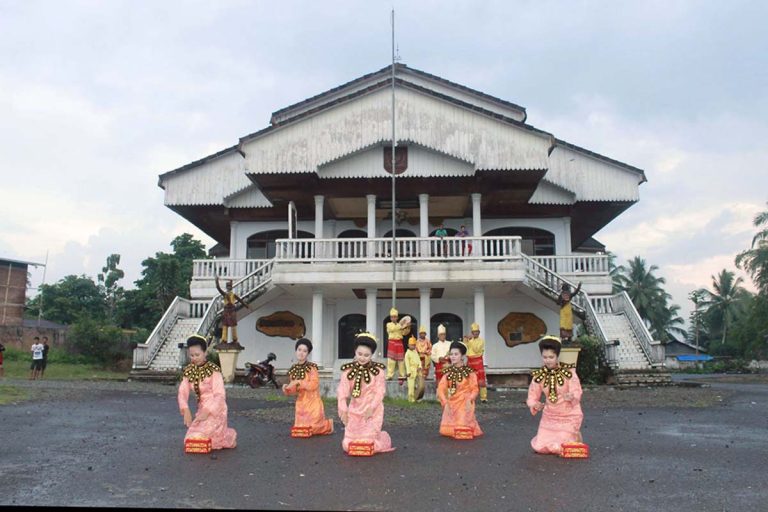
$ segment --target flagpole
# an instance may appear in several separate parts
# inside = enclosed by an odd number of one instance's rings
[[[396,144],[395,123],[395,12],[392,8],[391,15],[391,23],[392,33],[391,42],[392,60],[391,79],[392,124],[391,157],[391,176],[392,200],[391,204],[392,212],[392,241],[391,245],[392,265],[392,307],[395,308],[396,298],[396,201],[396,189],[395,184],[396,174],[395,151]]]

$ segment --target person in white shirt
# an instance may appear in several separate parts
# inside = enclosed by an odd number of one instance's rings
[[[44,345],[40,341],[39,337],[35,337],[34,340],[35,341],[31,347],[32,357],[32,363],[31,367],[30,380],[34,380],[40,377],[42,371],[43,359]]]
[[[449,365],[448,356],[450,345],[450,341],[447,341],[446,336],[447,335],[445,326],[441,324],[437,328],[438,340],[432,346],[431,358],[434,364],[435,370],[435,379],[438,385],[443,374],[443,369]]]

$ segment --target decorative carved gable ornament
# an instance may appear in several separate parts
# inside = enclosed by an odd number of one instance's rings
[[[523,313],[509,312],[498,324],[498,332],[503,338],[507,346],[511,348],[521,344],[534,342],[547,333],[546,325],[542,319],[531,313]]]
[[[258,318],[256,325],[256,329],[268,336],[275,337],[287,337],[293,339],[298,339],[304,337],[306,330],[305,323],[303,318],[289,311],[278,311],[270,315]]]
[[[395,174],[398,175],[402,174],[408,168],[408,150],[407,146],[399,146],[395,148]],[[384,168],[388,173],[392,173],[392,146],[384,146],[383,151],[383,158]]]

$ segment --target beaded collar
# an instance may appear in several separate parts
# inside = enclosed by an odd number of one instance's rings
[[[215,364],[209,361],[199,366],[191,363],[186,366],[183,371],[183,377],[186,377],[193,385],[198,401],[200,400],[200,393],[199,384],[205,379],[211,376],[216,372],[221,372],[220,368]]]
[[[548,398],[550,402],[554,403],[558,400],[557,387],[564,385],[565,379],[570,379],[572,376],[572,372],[568,370],[575,368],[575,364],[560,363],[556,368],[550,369],[544,366],[540,369],[532,371],[533,380],[538,383],[542,383],[543,387],[548,389]]]
[[[348,363],[341,366],[341,371],[350,370],[347,375],[347,380],[354,380],[352,393],[352,397],[356,398],[361,395],[361,391],[362,381],[364,380],[367,384],[371,382],[372,376],[376,376],[381,371],[386,369],[385,365],[372,361],[364,365],[362,365],[356,361]]]
[[[288,374],[291,380],[304,380],[307,374],[312,370],[318,368],[314,362],[307,362],[303,363],[297,363],[291,366],[292,367],[288,370]]]
[[[453,395],[456,391],[458,383],[459,383],[469,376],[473,371],[472,367],[466,366],[457,367],[455,366],[450,366],[443,371],[443,375],[445,375],[449,383],[449,389],[448,391],[449,395]]]

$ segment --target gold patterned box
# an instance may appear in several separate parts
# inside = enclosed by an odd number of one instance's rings
[[[371,441],[354,441],[349,443],[348,450],[348,455],[353,456],[364,456],[369,457],[374,455],[374,443]]]
[[[470,440],[474,439],[473,429],[466,427],[454,427],[454,433],[453,438],[460,440]]]
[[[206,454],[210,453],[212,449],[211,440],[207,438],[192,438],[190,439],[186,439],[184,444],[185,446],[185,453],[193,453]]]
[[[570,442],[568,443],[563,443],[562,448],[561,457],[566,458],[589,458],[589,447],[587,444],[579,442]]]
[[[307,426],[295,426],[291,428],[291,437],[296,438],[307,438],[312,436],[312,431],[311,427]]]

